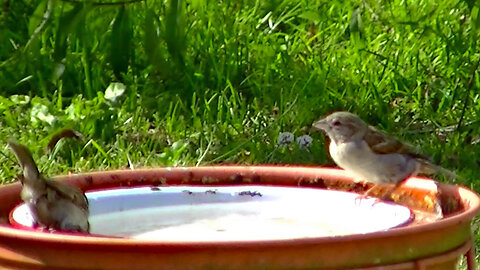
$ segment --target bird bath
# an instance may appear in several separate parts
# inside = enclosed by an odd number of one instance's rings
[[[91,235],[72,233],[50,233],[33,229],[28,209],[20,203],[18,183],[0,187],[0,218],[0,266],[18,269],[261,269],[308,269],[355,268],[384,269],[454,269],[459,258],[466,254],[470,270],[475,266],[469,222],[478,213],[480,201],[476,194],[462,187],[439,185],[428,179],[412,178],[391,196],[395,201],[401,203],[377,202],[372,198],[357,200],[358,192],[368,189],[367,185],[354,182],[344,171],[336,169],[307,167],[218,166],[193,168],[167,168],[126,171],[110,171],[57,177],[61,181],[67,181],[85,190],[90,204]],[[371,194],[383,193],[381,188]]]
[[[307,188],[256,186],[243,186],[213,186],[209,187],[185,186],[124,188],[90,192],[86,193],[90,206],[90,233],[97,235],[124,237],[139,239],[175,242],[188,242],[192,241],[211,242],[221,241],[223,242],[238,241],[296,239],[361,234],[384,230],[403,225],[412,219],[412,212],[405,206],[377,202],[373,199],[358,200],[354,193]],[[12,224],[28,227],[33,227],[33,220],[28,207],[23,203],[12,212]]]

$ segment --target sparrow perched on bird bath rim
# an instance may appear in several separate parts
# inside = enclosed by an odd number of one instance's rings
[[[430,162],[427,156],[423,155],[420,151],[410,145],[389,136],[369,125],[356,115],[348,112],[341,111],[330,114],[326,117],[315,122],[313,127],[326,133],[331,140],[329,147],[330,155],[338,166],[344,169],[362,180],[376,184],[366,192],[362,197],[367,196],[372,189],[378,184],[395,184],[395,188],[402,184],[408,177],[421,173],[430,174],[434,172],[439,172],[453,178],[457,177],[454,173]]]

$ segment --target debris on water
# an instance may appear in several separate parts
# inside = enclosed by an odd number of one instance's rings
[[[160,191],[160,188],[159,188],[155,186],[151,187],[151,190],[154,191]]]
[[[192,195],[194,193],[192,191],[188,190],[184,190],[181,192],[186,193],[189,195]]]
[[[243,191],[238,194],[241,196],[245,196],[247,195],[253,197],[257,196],[262,197],[263,195],[259,192],[255,191],[251,192],[253,191]]]
[[[216,194],[217,192],[217,190],[208,190],[206,191],[205,192],[205,193],[210,194]]]

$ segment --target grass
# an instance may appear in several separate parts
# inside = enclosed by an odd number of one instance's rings
[[[333,165],[327,154],[323,135],[310,132],[310,125],[314,120],[334,110],[351,110],[381,129],[421,147],[436,163],[456,171],[462,178],[454,181],[480,192],[480,140],[479,63],[478,2],[457,0],[387,1],[226,1],[140,1],[125,5],[100,3],[80,4],[74,1],[15,1],[3,0],[0,16],[0,134],[0,143],[12,137],[32,148],[41,169],[48,175],[130,167],[202,165],[221,163],[281,163]],[[64,127],[74,127],[86,137],[83,142],[61,141],[51,153],[45,153],[44,148],[53,134]],[[304,149],[292,144],[286,147],[276,147],[277,135],[285,130],[298,136],[310,134],[314,140],[310,148]],[[13,181],[19,172],[12,155],[2,147],[0,178],[4,184]],[[474,226],[477,247],[480,247],[480,221],[476,220]],[[106,91],[112,83],[121,82],[126,88]]]

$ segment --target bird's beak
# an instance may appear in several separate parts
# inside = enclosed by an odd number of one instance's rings
[[[321,120],[314,122],[312,126],[319,131],[322,130],[324,131],[328,131],[329,130],[329,126],[326,120],[327,119],[321,119]]]

